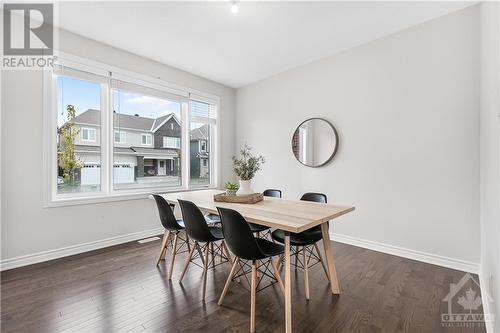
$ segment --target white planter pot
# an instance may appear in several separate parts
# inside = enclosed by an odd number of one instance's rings
[[[251,180],[239,180],[239,188],[237,192],[236,191],[236,195],[240,196],[245,195],[253,194],[254,192],[251,187]]]

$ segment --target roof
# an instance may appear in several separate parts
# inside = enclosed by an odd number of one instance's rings
[[[151,131],[154,132],[155,132],[169,119],[173,117],[174,120],[180,125],[180,124],[175,114],[171,113],[166,115],[155,119],[154,123],[153,123]]]
[[[149,157],[150,155],[161,156],[178,156],[178,152],[176,150],[172,149],[163,149],[149,148],[135,147],[131,147],[131,149],[137,154],[135,155]]]
[[[192,130],[191,129],[190,136],[191,140],[206,140],[208,139],[209,125],[207,124],[205,124],[200,127]]]
[[[166,115],[158,118],[150,118],[118,113],[114,112],[113,116],[114,126],[117,127],[141,130],[148,131],[152,131],[152,128],[155,124],[159,126],[166,119],[173,116],[178,123],[176,116],[172,113]],[[100,110],[92,109],[86,111],[75,117],[74,123],[81,124],[86,124],[100,126]]]

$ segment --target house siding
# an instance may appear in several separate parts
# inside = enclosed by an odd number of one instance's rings
[[[181,127],[173,117],[172,117],[164,124],[154,133],[154,147],[158,149],[160,149],[164,148],[163,145],[163,137],[167,136],[168,137],[173,137],[180,138],[181,136]],[[172,123],[173,125],[173,130],[172,127]]]

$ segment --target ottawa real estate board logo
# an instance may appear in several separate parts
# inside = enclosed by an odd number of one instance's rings
[[[492,320],[492,315],[484,312],[483,303],[490,300],[488,295],[481,295],[480,285],[476,278],[467,272],[458,283],[451,283],[449,292],[442,301],[446,306],[446,310],[441,313],[441,325],[444,327],[463,327],[467,328],[478,327],[484,327],[485,323]]]
[[[3,46],[2,69],[41,69],[45,67],[52,67],[53,63],[54,31],[53,25],[54,21],[54,15],[53,4],[49,3],[3,3]]]

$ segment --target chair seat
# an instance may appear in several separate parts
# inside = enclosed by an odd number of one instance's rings
[[[222,228],[216,227],[209,227],[209,230],[213,237],[217,240],[225,239],[223,233]]]
[[[284,246],[279,244],[274,243],[265,239],[259,238],[255,238],[258,246],[264,255],[266,255],[261,258],[256,258],[259,259],[263,259],[267,257],[270,257],[282,254],[284,253]]]
[[[205,219],[206,220],[208,224],[214,224],[221,223],[221,220],[219,215],[209,213],[204,215]]]
[[[176,220],[180,227],[181,226],[184,230],[185,226],[185,225],[182,219],[180,218],[176,219]]]
[[[176,218],[177,226],[172,226],[166,229],[172,232],[181,231],[185,229],[185,225],[182,219],[180,218]]]
[[[322,234],[321,230],[307,230],[301,233],[290,233],[290,245],[295,246],[305,246],[314,244],[322,239]],[[272,238],[276,241],[281,242],[279,243],[284,243],[285,234],[283,230],[276,230],[272,232]]]
[[[218,215],[212,214],[208,214],[204,216],[207,223],[208,224],[213,224],[220,223],[220,218]],[[167,230],[174,231],[183,230],[185,229],[185,225],[182,218],[177,218],[176,221],[180,228],[173,228]],[[218,218],[218,222],[217,223],[216,218]],[[213,215],[213,217],[211,216],[208,215]]]
[[[265,226],[257,224],[252,223],[248,223],[249,226],[252,233],[261,232],[270,229],[270,227]]]

